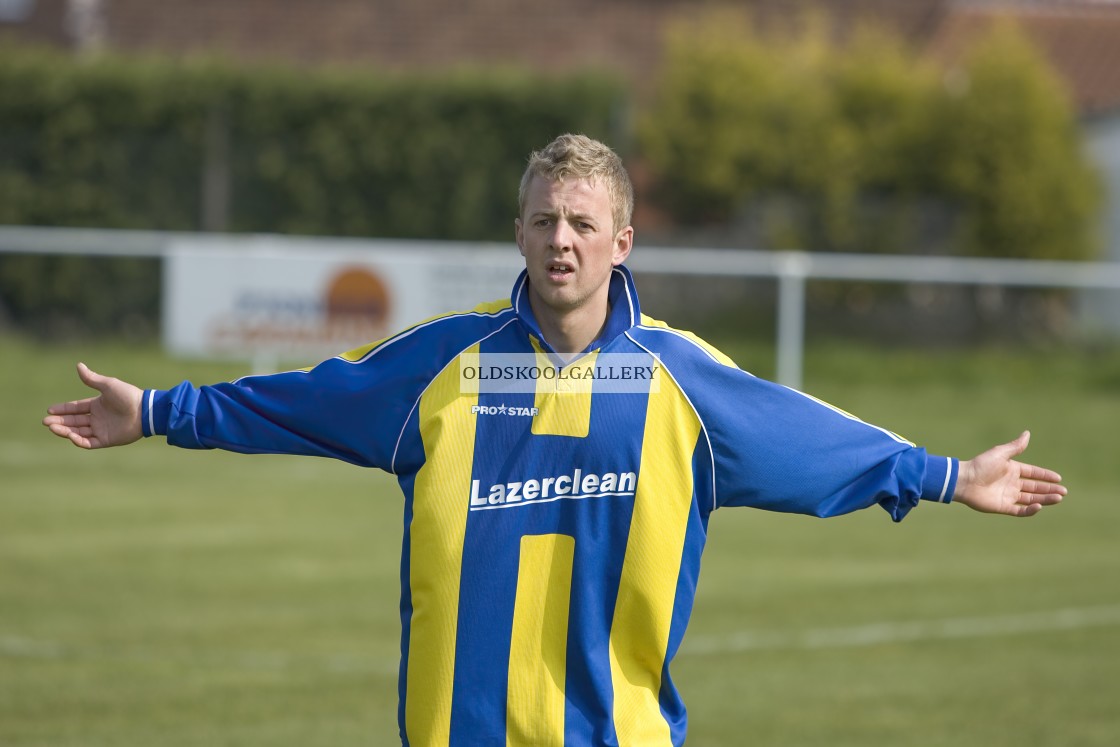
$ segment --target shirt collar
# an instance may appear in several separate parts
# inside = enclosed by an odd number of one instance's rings
[[[609,285],[608,298],[610,307],[607,321],[599,337],[590,344],[582,353],[600,348],[639,323],[641,314],[638,297],[631,273],[625,266],[619,265],[613,269]],[[543,347],[551,352],[551,348],[547,343],[533,314],[529,300],[529,280],[527,271],[523,270],[514,285],[511,297],[511,303],[520,320],[541,343]]]

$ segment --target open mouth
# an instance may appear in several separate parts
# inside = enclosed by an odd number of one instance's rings
[[[551,278],[560,279],[570,276],[575,271],[568,263],[557,262],[548,265],[548,273]]]

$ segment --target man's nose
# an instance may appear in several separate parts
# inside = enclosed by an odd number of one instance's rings
[[[565,251],[571,249],[574,236],[574,229],[565,221],[559,220],[555,223],[550,242],[552,248],[556,250]]]

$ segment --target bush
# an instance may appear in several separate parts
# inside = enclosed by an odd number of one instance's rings
[[[751,223],[756,241],[770,248],[858,251],[941,251],[975,255],[1076,259],[1093,256],[1092,221],[1098,202],[1098,186],[1084,156],[1069,102],[1037,53],[1013,29],[1001,28],[981,45],[955,77],[912,54],[888,34],[865,28],[842,45],[831,41],[820,24],[810,22],[792,36],[759,36],[740,17],[722,14],[675,26],[667,36],[666,61],[657,94],[638,128],[640,149],[656,178],[658,199],[675,220],[688,225]]]
[[[322,235],[510,240],[516,209],[516,188],[528,152],[567,130],[616,141],[623,89],[613,78],[590,72],[555,77],[501,69],[392,75],[364,69],[301,70],[282,66],[239,66],[219,60],[186,62],[108,56],[82,61],[46,50],[0,49],[0,224],[287,233]],[[108,263],[98,272],[100,288],[62,280],[87,273],[98,261],[76,258],[0,257],[0,304],[17,323],[30,324],[66,309],[102,309],[81,322],[102,330],[138,314],[156,317],[158,294],[128,291],[140,276],[154,284],[158,271],[125,261]]]
[[[1078,260],[1095,255],[1095,213],[1099,205],[1100,185],[1081,151],[1080,135],[1064,89],[1039,54],[1012,25],[997,26],[984,43],[973,50],[962,68],[941,93],[932,122],[938,169],[931,188],[940,190],[962,208],[961,252],[974,255]]]

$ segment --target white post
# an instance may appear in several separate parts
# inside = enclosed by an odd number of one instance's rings
[[[775,256],[778,281],[777,347],[777,369],[776,376],[778,383],[796,389],[801,389],[802,384],[805,316],[805,284],[811,268],[811,259],[807,254],[799,252],[783,252]]]

